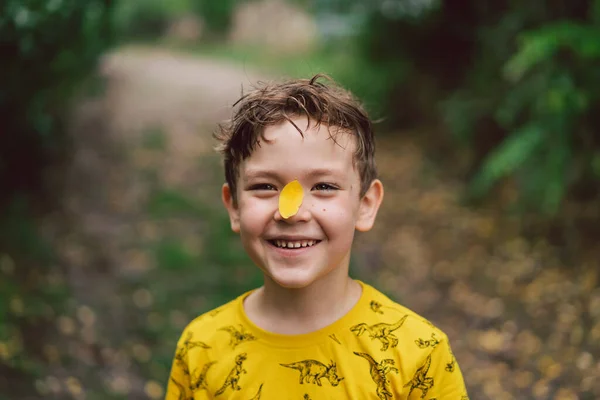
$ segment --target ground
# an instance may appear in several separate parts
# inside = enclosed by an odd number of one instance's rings
[[[81,397],[81,385],[90,394],[108,389],[112,394],[130,399],[161,398],[178,333],[197,311],[204,311],[256,285],[260,280],[231,233],[217,196],[223,179],[211,134],[237,97],[262,75],[246,67],[166,50],[129,48],[107,55],[100,68],[108,83],[104,95],[77,108],[72,129],[76,150],[65,191],[68,232],[53,232],[53,218],[48,219],[47,232],[61,238],[58,244],[75,294],[69,304],[73,313],[58,318],[59,333],[70,340],[69,355],[81,372],[71,376],[76,368],[60,364],[54,375],[41,381],[38,391],[59,396],[66,391]],[[597,358],[600,340],[600,293],[597,288],[597,269],[589,268],[574,274],[561,269],[557,250],[543,240],[524,239],[519,233],[518,220],[499,219],[490,211],[469,209],[460,204],[461,183],[445,179],[409,135],[388,133],[379,137],[377,162],[387,193],[374,231],[359,236],[352,266],[355,276],[378,287],[403,304],[426,317],[447,332],[466,379],[472,399],[588,399],[600,397],[600,364]],[[56,349],[48,348],[48,359],[56,358]]]

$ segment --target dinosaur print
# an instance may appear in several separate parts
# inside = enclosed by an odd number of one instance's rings
[[[370,301],[370,309],[374,312],[383,315],[385,314],[383,310],[381,310],[385,308],[393,310],[399,313],[403,313],[402,311],[394,307],[388,306],[386,306],[379,302],[375,300],[371,300],[373,301]]]
[[[288,364],[280,364],[281,366],[298,370],[300,373],[299,383],[302,384],[306,381],[306,383],[311,383],[319,385],[317,386],[322,386],[321,379],[326,378],[332,386],[337,386],[345,378],[341,377],[338,377],[336,363],[332,361],[330,365],[328,366],[316,360],[309,360],[311,359]]]
[[[228,375],[224,383],[220,389],[215,393],[215,396],[218,396],[222,394],[226,391],[229,386],[232,390],[237,391],[241,390],[241,387],[239,386],[239,382],[242,373],[247,373],[247,371],[243,368],[242,364],[247,358],[247,353],[242,353],[237,355],[235,361],[235,365]]]
[[[211,361],[204,365],[201,371],[197,377],[195,374],[195,370],[192,375],[191,382],[191,387],[192,391],[203,390],[208,390],[206,378],[207,373],[211,366],[217,362],[215,361]]]
[[[185,362],[185,359],[189,351],[194,348],[199,347],[204,349],[208,349],[211,347],[203,342],[199,341],[192,341],[193,335],[192,331],[188,331],[186,337],[186,338],[182,344],[182,346],[178,348],[175,355],[175,359],[179,361]]]
[[[188,331],[185,339],[181,346],[177,348],[175,355],[175,360],[182,369],[185,375],[190,375],[189,369],[187,363],[187,356],[189,351],[194,348],[199,347],[206,349],[211,347],[203,342],[199,341],[192,341],[193,335],[192,331]]]
[[[421,399],[424,399],[429,389],[434,386],[434,379],[431,377],[427,377],[427,374],[431,365],[431,355],[429,355],[422,366],[418,368],[414,376],[404,387],[410,387],[409,393],[407,398],[410,398],[411,393],[416,389],[421,390]]]
[[[171,378],[171,381],[175,384],[179,391],[179,395],[178,400],[193,400],[193,398],[188,398],[186,395],[186,391],[183,385],[176,381],[175,379]]]
[[[251,400],[260,400],[261,396],[261,395],[263,384],[261,384],[255,396],[250,399]]]
[[[382,304],[374,300],[370,302],[370,306],[371,310],[377,313],[382,314],[383,314],[383,311],[381,311],[382,305]]]
[[[415,342],[419,348],[424,349],[429,347],[434,348],[440,343],[438,339],[435,337],[435,333],[431,333],[431,339],[425,340],[421,338],[420,337],[417,341],[416,339]]]
[[[304,394],[303,399],[304,400],[311,400],[310,396],[308,394]]]
[[[366,359],[370,365],[370,372],[372,379],[377,386],[377,395],[380,400],[389,400],[394,396],[390,391],[389,386],[389,382],[387,375],[391,372],[398,374],[399,370],[394,366],[396,362],[392,359],[385,359],[378,363],[377,363],[373,357],[366,353],[353,352],[354,354]]]
[[[394,324],[380,323],[370,326],[364,323],[356,324],[349,329],[358,336],[361,336],[365,331],[368,332],[371,339],[377,339],[381,341],[382,345],[381,351],[387,350],[391,345],[392,349],[398,345],[398,340],[396,336],[394,336],[393,332],[401,327],[404,323],[408,316],[407,314]]]
[[[238,330],[232,326],[228,326],[219,328],[219,330],[228,332],[231,336],[230,343],[229,343],[232,348],[236,347],[243,342],[249,341],[256,340],[256,337],[250,333],[244,332],[244,328],[240,323],[240,329]]]
[[[449,352],[451,357],[450,362],[447,363],[445,369],[447,371],[451,373],[454,372],[455,368],[456,360],[454,355],[451,349],[449,349]]]
[[[340,340],[337,338],[335,334],[330,334],[329,337],[333,340],[339,344],[341,344]]]

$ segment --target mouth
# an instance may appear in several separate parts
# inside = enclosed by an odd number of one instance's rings
[[[294,250],[308,248],[312,247],[316,245],[322,241],[320,240],[292,240],[274,239],[272,240],[268,240],[269,243],[275,247],[282,249],[289,249]]]

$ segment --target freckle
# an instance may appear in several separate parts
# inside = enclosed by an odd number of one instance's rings
[[[327,210],[324,208],[321,210],[325,212]]]

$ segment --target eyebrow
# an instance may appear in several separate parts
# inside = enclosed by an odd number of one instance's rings
[[[280,177],[278,173],[271,170],[250,169],[246,171],[245,176],[248,179],[263,178],[272,178],[276,179]],[[311,178],[322,176],[330,176],[339,177],[340,172],[333,169],[325,168],[318,168],[311,171],[304,175]]]

